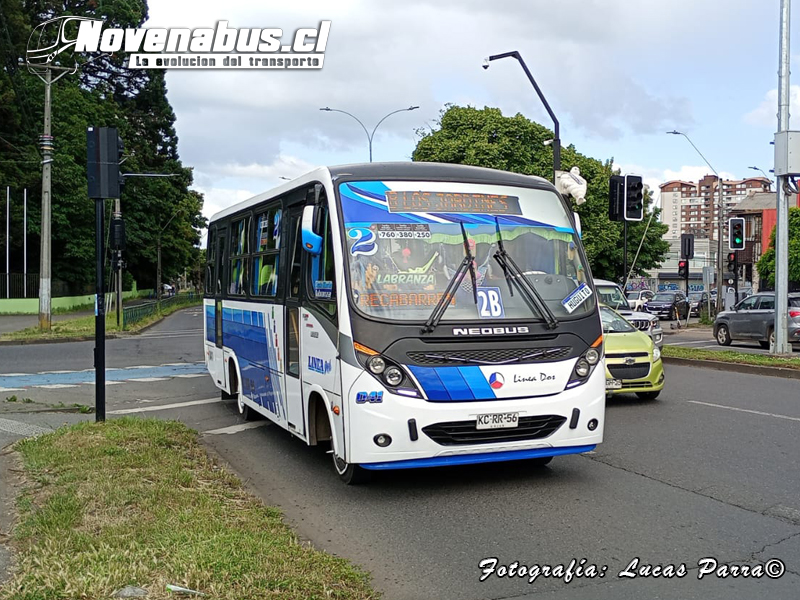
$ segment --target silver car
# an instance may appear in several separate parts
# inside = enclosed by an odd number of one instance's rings
[[[719,313],[715,320],[713,330],[716,341],[720,345],[729,346],[733,340],[749,340],[758,341],[761,347],[767,349],[774,343],[775,295],[771,292],[766,292],[749,296],[735,305],[732,310],[727,310]],[[789,297],[788,340],[794,344],[800,344],[800,293],[790,293]]]
[[[660,349],[663,345],[663,330],[657,317],[651,314],[632,310],[619,285],[611,281],[599,279],[595,279],[594,282],[600,302],[615,310],[640,331],[650,336],[654,344]]]

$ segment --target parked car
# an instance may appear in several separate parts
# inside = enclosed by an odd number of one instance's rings
[[[632,310],[637,311],[643,310],[644,304],[653,297],[654,293],[650,290],[633,290],[626,293],[627,300]]]
[[[704,291],[696,291],[694,292],[689,292],[688,299],[690,306],[690,312],[691,316],[699,316],[701,310],[709,305],[709,293]],[[715,298],[712,297],[710,300],[712,315],[716,304]]]
[[[684,319],[688,316],[689,308],[689,303],[685,295],[682,291],[666,291],[655,294],[652,299],[645,304],[646,311],[659,317],[671,320],[679,319]]]
[[[735,305],[732,310],[721,311],[716,317],[713,328],[714,337],[719,345],[729,346],[733,340],[756,340],[762,348],[768,349],[774,342],[775,297],[773,292],[750,295]],[[789,306],[788,323],[788,340],[794,344],[800,344],[800,293],[790,293],[788,301]]]
[[[640,399],[653,400],[657,398],[664,386],[665,376],[659,348],[654,345],[651,338],[633,327],[623,316],[606,306],[600,306],[600,312],[604,335],[606,378],[606,395],[626,393],[635,393]]]
[[[617,311],[629,321],[637,329],[650,336],[654,343],[659,348],[663,346],[663,331],[657,317],[646,312],[632,310],[619,285],[611,281],[599,279],[594,279],[595,287],[601,303]]]

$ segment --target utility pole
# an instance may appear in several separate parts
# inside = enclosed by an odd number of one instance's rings
[[[42,152],[42,193],[40,259],[39,311],[39,327],[42,332],[50,332],[51,324],[51,170],[53,146],[53,139],[51,133],[51,96],[52,74],[51,68],[47,68],[44,79],[45,85],[44,127],[43,134],[40,138],[40,145]]]
[[[776,200],[777,216],[775,246],[776,252],[775,269],[775,318],[774,329],[775,335],[774,354],[791,354],[791,347],[788,341],[788,200],[786,190],[789,178],[778,174],[778,168],[776,164]],[[789,130],[790,71],[790,0],[780,0],[780,21],[778,117],[778,134]]]

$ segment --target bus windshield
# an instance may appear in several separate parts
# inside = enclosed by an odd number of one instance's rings
[[[359,181],[341,183],[338,187],[342,208],[352,304],[362,313],[375,318],[402,321],[426,321],[468,255],[472,259],[441,320],[445,321],[524,319],[543,320],[542,309],[523,292],[515,278],[524,277],[557,320],[585,316],[595,310],[595,299],[588,285],[583,252],[566,210],[556,194],[547,190],[495,185],[421,181]],[[495,257],[502,247],[516,268],[510,268]]]

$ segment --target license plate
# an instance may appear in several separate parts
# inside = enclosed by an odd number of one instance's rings
[[[608,379],[610,380],[606,380],[606,389],[621,389],[622,387],[622,382],[621,380],[613,379]]]
[[[514,428],[518,426],[519,420],[519,412],[510,412],[508,413],[482,414],[477,416],[476,429]]]

